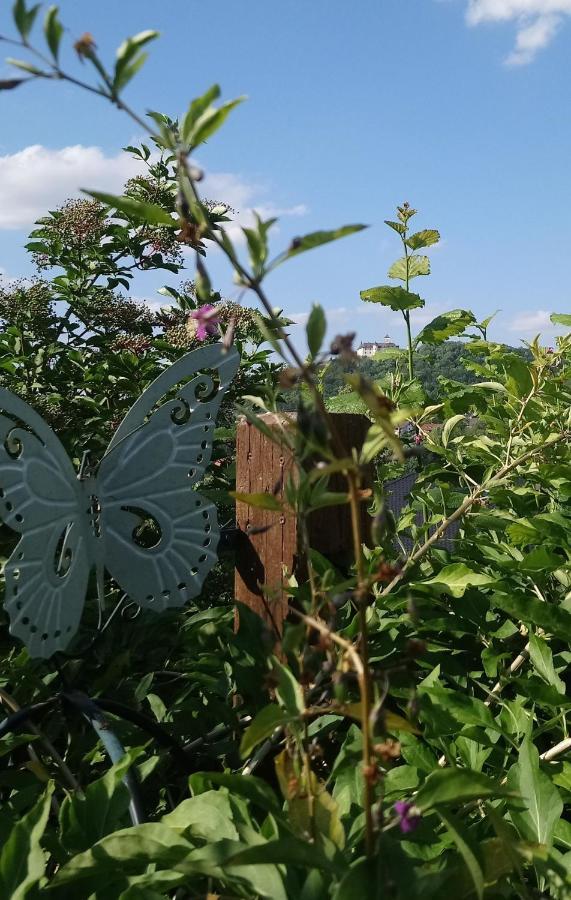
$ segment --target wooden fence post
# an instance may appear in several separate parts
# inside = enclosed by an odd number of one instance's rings
[[[236,515],[239,532],[236,548],[235,598],[261,616],[281,639],[283,624],[288,612],[288,604],[283,587],[284,579],[292,573],[302,580],[304,576],[304,560],[300,550],[298,524],[293,514],[264,510],[237,501]],[[283,496],[283,485],[288,471],[293,465],[292,455],[287,447],[270,439],[243,418],[237,428],[236,463],[236,490],[240,493],[273,493],[280,500]],[[353,558],[350,510],[348,504],[318,509],[308,519],[310,546],[341,567]],[[370,422],[364,415],[334,413],[337,430],[347,449],[362,447]],[[333,475],[328,488],[333,491],[347,491],[346,479],[341,475]],[[370,518],[367,512],[367,503],[361,503],[363,539],[367,540],[370,530]],[[274,431],[279,432],[278,416],[267,414],[260,418]],[[372,475],[369,471],[369,481],[372,485]]]

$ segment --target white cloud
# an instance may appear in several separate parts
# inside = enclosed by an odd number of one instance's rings
[[[125,182],[141,170],[141,163],[123,152],[107,156],[100,147],[78,145],[52,149],[39,145],[32,145],[12,154],[0,156],[0,229],[30,229],[36,219],[71,197],[78,196],[81,188],[90,188],[115,193],[120,192]],[[266,187],[232,172],[208,172],[200,185],[201,196],[226,203],[236,210],[235,221],[229,227],[232,237],[240,234],[240,226],[253,222],[253,209],[265,218],[277,216],[303,216],[309,210],[302,204],[284,208],[277,207],[268,200]]]
[[[551,312],[544,310],[528,311],[519,312],[507,324],[507,328],[511,333],[516,333],[522,338],[526,339],[540,334],[544,337],[553,335],[568,330],[563,326],[553,324],[550,319]]]
[[[0,157],[0,229],[30,228],[36,219],[72,196],[77,196],[82,187],[114,192],[120,191],[124,182],[140,170],[140,164],[125,153],[107,157],[100,148],[77,145],[56,149],[51,149],[38,145],[31,145],[18,152]]]
[[[515,47],[505,60],[507,65],[524,65],[530,63],[539,51],[545,48],[552,40],[562,25],[565,17],[571,15],[571,0],[468,0],[467,21],[471,26],[489,22],[514,22],[516,29]]]
[[[254,225],[254,211],[263,219],[306,216],[310,209],[304,204],[298,204],[288,207],[278,206],[264,199],[268,192],[267,187],[232,173],[207,173],[199,185],[201,197],[227,204],[233,209],[232,220],[225,227],[227,234],[235,245],[242,245],[246,242],[241,228]],[[271,234],[279,233],[279,226],[275,225]]]

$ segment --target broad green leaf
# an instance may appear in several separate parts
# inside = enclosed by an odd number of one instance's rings
[[[118,867],[126,874],[141,874],[145,872],[150,860],[159,869],[177,869],[184,862],[184,872],[192,871],[189,859],[193,847],[189,842],[181,838],[174,829],[160,823],[145,823],[140,825],[114,832],[101,840],[88,850],[75,856],[57,872],[52,884],[58,887],[103,878],[107,875],[114,875]]]
[[[474,324],[475,318],[470,310],[455,309],[444,313],[438,316],[427,325],[422,330],[415,338],[415,345],[426,344],[436,345],[442,343],[452,336],[456,336],[462,334],[468,326]]]
[[[301,237],[294,238],[289,248],[277,257],[270,266],[268,271],[273,269],[290,258],[323,245],[361,231],[368,226],[361,224],[343,226],[334,230],[313,232]]]
[[[481,856],[478,845],[467,831],[457,819],[439,809],[438,814],[455,844],[465,864],[474,887],[474,891],[479,900],[483,899],[485,887],[481,861]]]
[[[308,319],[306,327],[306,331],[309,350],[312,357],[316,356],[321,348],[326,331],[327,326],[325,314],[323,308],[318,304],[314,304]]]
[[[557,313],[553,313],[550,317],[551,322],[554,324],[561,324],[567,326],[571,326],[571,314]]]
[[[59,821],[62,845],[71,853],[75,854],[86,850],[102,838],[117,828],[122,818],[127,812],[130,799],[129,791],[122,781],[124,776],[141,752],[137,749],[129,752],[124,758],[110,768],[103,776],[87,786],[83,797],[77,794],[67,795],[60,808]]]
[[[499,783],[480,772],[476,772],[469,769],[453,768],[435,770],[429,775],[415,797],[415,804],[425,812],[436,807],[453,804],[458,806],[471,800],[507,796],[511,792]]]
[[[483,701],[471,696],[467,692],[457,691],[449,688],[434,686],[422,690],[427,694],[439,705],[458,720],[462,724],[479,726],[499,730],[499,726],[496,723],[489,708]]]
[[[249,892],[246,896],[265,898],[265,900],[287,900],[283,879],[277,866],[270,864],[234,864],[233,859],[240,853],[251,849],[246,844],[234,841],[222,840],[193,851],[185,860],[175,866],[178,871],[182,871],[192,876],[199,872],[206,876],[232,882],[240,886],[242,893],[245,885]],[[260,847],[266,843],[260,835],[249,828],[248,835],[251,845],[255,841]]]
[[[370,302],[379,303],[390,308],[395,311],[404,311],[423,307],[425,302],[419,295],[406,291],[404,288],[387,285],[367,289],[360,292],[360,296],[363,301]]]
[[[255,717],[243,734],[240,746],[240,752],[243,758],[247,757],[257,745],[272,735],[275,729],[287,723],[290,719],[287,713],[276,704],[269,704],[257,713]]]
[[[292,837],[286,837],[242,850],[230,858],[229,862],[232,866],[241,865],[278,864],[322,869],[329,872],[343,871],[344,867],[327,858],[320,848],[314,844],[303,842]]]
[[[0,897],[12,900],[25,900],[32,895],[33,889],[45,873],[46,856],[40,844],[47,822],[54,785],[50,784],[44,794],[37,803],[13,828],[0,853]]]
[[[521,571],[530,572],[545,572],[554,571],[559,568],[563,563],[562,557],[542,546],[534,548],[530,553],[526,554],[522,560],[518,563],[518,567]]]
[[[456,598],[463,597],[466,589],[470,587],[479,587],[488,586],[495,583],[497,579],[492,576],[475,572],[463,563],[454,563],[443,567],[435,576],[420,583],[424,586],[430,585]]]
[[[565,684],[557,674],[554,667],[552,653],[551,649],[545,638],[537,634],[532,630],[529,634],[529,650],[531,660],[537,672],[548,684],[552,686],[561,694],[565,694]]]
[[[63,26],[59,20],[59,11],[57,6],[51,6],[47,11],[44,23],[44,32],[47,44],[54,59],[57,63],[59,52],[59,47],[62,35],[64,30]]]
[[[247,776],[235,775],[228,773],[196,773],[205,781],[214,785],[219,785],[228,789],[230,793],[244,797],[254,804],[274,815],[279,814],[280,806],[275,794],[266,782],[251,775]],[[190,776],[192,780],[196,776]]]
[[[287,714],[292,717],[298,717],[303,715],[305,708],[303,689],[289,668],[284,666],[275,656],[272,661],[272,673],[277,680],[276,693],[277,699],[284,708]]]
[[[434,229],[424,229],[409,236],[405,243],[413,250],[417,250],[426,247],[431,246],[439,242],[440,238],[440,233]]]
[[[442,443],[445,448],[448,446],[450,435],[455,426],[465,419],[465,414],[457,414],[446,421],[442,430]]]
[[[519,594],[514,590],[509,593],[495,592],[492,597],[493,604],[524,623],[530,623],[541,628],[545,631],[571,643],[571,614],[565,609],[553,603],[545,603],[532,597],[528,594]]]
[[[555,844],[562,847],[566,850],[571,850],[571,822],[561,818],[555,825],[553,837]]]
[[[388,277],[400,280],[405,282],[418,276],[430,274],[430,261],[427,256],[417,255],[412,255],[407,257],[403,257],[396,261],[390,268],[388,272]]]
[[[406,232],[406,227],[402,223],[389,220],[385,220],[385,224],[398,233],[402,235]]]
[[[161,818],[161,822],[182,836],[190,840],[197,838],[212,842],[222,839],[239,840],[239,834],[234,824],[231,804],[228,795],[221,791],[210,790],[183,801],[171,812]]]
[[[282,504],[279,499],[272,494],[264,492],[252,493],[251,494],[232,491],[229,493],[234,499],[251,507],[273,511],[282,511]]]
[[[508,774],[508,785],[511,790],[519,793],[523,799],[522,803],[511,808],[510,816],[522,839],[549,846],[551,846],[555,826],[563,812],[563,803],[558,791],[547,774],[540,769],[539,752],[528,736],[521,745],[517,763],[512,766]]]
[[[149,224],[172,227],[177,227],[177,223],[168,212],[161,207],[153,204],[137,200],[131,197],[114,195],[102,192],[82,189],[82,191],[102,203],[135,220]]]

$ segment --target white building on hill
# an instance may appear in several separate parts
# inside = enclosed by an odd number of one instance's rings
[[[387,349],[398,349],[398,345],[393,342],[389,335],[385,335],[383,341],[362,342],[356,351],[357,355],[361,357],[373,357],[378,352]]]

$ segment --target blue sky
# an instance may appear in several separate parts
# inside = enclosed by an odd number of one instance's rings
[[[438,227],[444,240],[431,254],[433,275],[415,282],[428,305],[418,318],[417,327],[445,309],[468,306],[480,318],[501,307],[492,336],[516,344],[540,331],[551,341],[548,312],[571,310],[567,272],[571,240],[569,162],[571,147],[571,0],[353,0],[246,0],[240,3],[170,0],[162,4],[141,0],[62,2],[60,6],[69,44],[86,30],[94,35],[103,59],[109,59],[125,35],[156,27],[162,36],[151,48],[151,58],[125,96],[136,110],[159,109],[173,116],[184,112],[191,98],[218,81],[226,98],[246,93],[249,98],[198,157],[208,174],[208,194],[232,204],[245,222],[252,207],[282,216],[273,240],[276,252],[295,235],[354,222],[370,224],[368,231],[299,258],[276,272],[266,287],[274,303],[301,321],[314,301],[328,309],[332,332],[356,329],[359,339],[381,338],[387,331],[400,343],[405,338],[398,314],[359,301],[359,290],[386,282],[386,270],[400,252],[394,235],[382,223],[404,199],[418,208],[417,227]],[[117,190],[132,170],[119,148],[142,137],[130,121],[100,100],[62,84],[38,83],[0,94],[0,268],[8,278],[33,271],[21,247],[36,215],[77,193],[81,186]],[[167,274],[138,280],[133,293],[158,303],[157,287],[178,281]],[[230,296],[235,290],[223,259],[210,258],[215,282]],[[72,51],[63,53],[64,68],[82,73]],[[7,11],[0,18],[0,33],[11,30]]]

